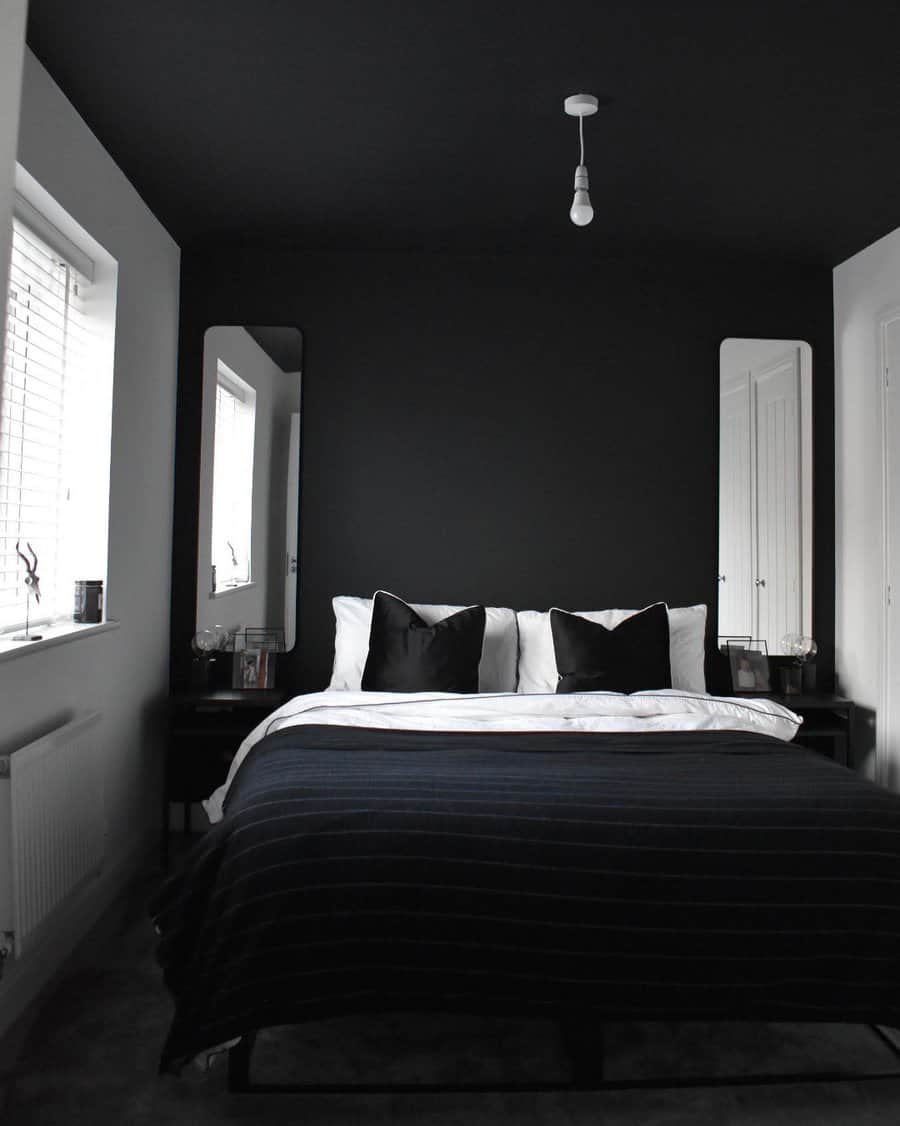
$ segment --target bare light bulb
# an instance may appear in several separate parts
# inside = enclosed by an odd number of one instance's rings
[[[594,212],[591,204],[588,190],[589,186],[588,173],[585,165],[579,164],[575,171],[574,186],[574,196],[569,215],[571,220],[576,226],[583,227],[592,221]]]

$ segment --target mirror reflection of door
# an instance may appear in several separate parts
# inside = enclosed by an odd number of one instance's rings
[[[204,338],[196,625],[197,630],[220,626],[231,632],[255,629],[283,631],[285,650],[295,643],[299,545],[298,532],[302,334],[295,328],[233,325],[208,328]]]
[[[724,341],[720,353],[719,637],[742,637],[765,641],[769,654],[782,653],[781,641],[787,634],[811,634],[812,609],[811,570],[812,527],[811,522],[811,349],[803,341],[732,339]]]
[[[284,567],[284,604],[285,646],[288,651],[294,647],[296,636],[296,621],[299,526],[300,428],[300,411],[291,412],[287,464],[287,480],[285,521],[286,537]]]

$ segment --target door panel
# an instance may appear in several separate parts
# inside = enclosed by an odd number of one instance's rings
[[[753,576],[751,530],[751,473],[750,372],[745,373],[720,391],[720,426],[719,619],[719,635],[732,637],[755,636],[753,613]]]
[[[296,611],[298,579],[297,575],[299,548],[299,486],[300,464],[300,412],[291,412],[290,423],[285,523],[286,539],[284,611],[285,647],[288,651],[293,648],[296,638]]]
[[[758,637],[768,638],[769,652],[777,652],[781,638],[788,633],[802,633],[802,601],[800,555],[801,537],[800,514],[800,373],[799,350],[793,349],[791,353],[756,373],[753,381],[755,401],[757,465],[756,482],[757,573],[755,579],[758,601]]]
[[[884,689],[882,715],[877,718],[881,733],[879,750],[884,756],[881,768],[886,771],[889,762],[896,777],[900,760],[900,318],[888,321],[884,326],[885,372],[884,402],[885,472],[884,487],[887,585],[890,595],[886,601]]]

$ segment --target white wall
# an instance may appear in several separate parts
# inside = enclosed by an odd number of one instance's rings
[[[867,773],[895,786],[900,775],[900,763],[875,763],[876,720],[882,686],[882,655],[885,622],[883,557],[882,416],[882,387],[880,321],[890,310],[900,308],[900,228],[836,267],[833,276],[835,321],[836,559],[836,671],[840,690],[862,706],[856,744],[866,753]]]
[[[62,721],[75,710],[99,708],[103,713],[102,746],[109,839],[109,878],[101,890],[112,896],[159,837],[164,720],[169,671],[169,638],[176,371],[180,251],[33,55],[26,50],[19,136],[20,163],[119,263],[112,437],[107,608],[121,628],[6,661],[0,667],[0,749],[11,749]],[[14,1018],[33,993],[106,903],[97,895],[68,928],[60,928],[54,948],[7,967],[0,989],[0,1029]]]
[[[20,94],[23,61],[27,0],[0,0],[0,325],[5,325],[11,236],[11,222],[14,176],[19,118]],[[0,365],[2,363],[6,332],[0,332]]]

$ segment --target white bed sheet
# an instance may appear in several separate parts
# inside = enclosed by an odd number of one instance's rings
[[[331,690],[297,696],[286,702],[256,727],[240,744],[224,784],[202,803],[212,823],[222,820],[223,802],[237,770],[252,747],[266,735],[295,726],[328,724],[371,728],[434,731],[482,731],[637,732],[727,730],[759,733],[790,741],[803,720],[787,708],[771,700],[760,698],[739,699],[668,689],[629,694],[609,693],[536,694],[506,693],[465,695],[449,693],[387,693]]]

